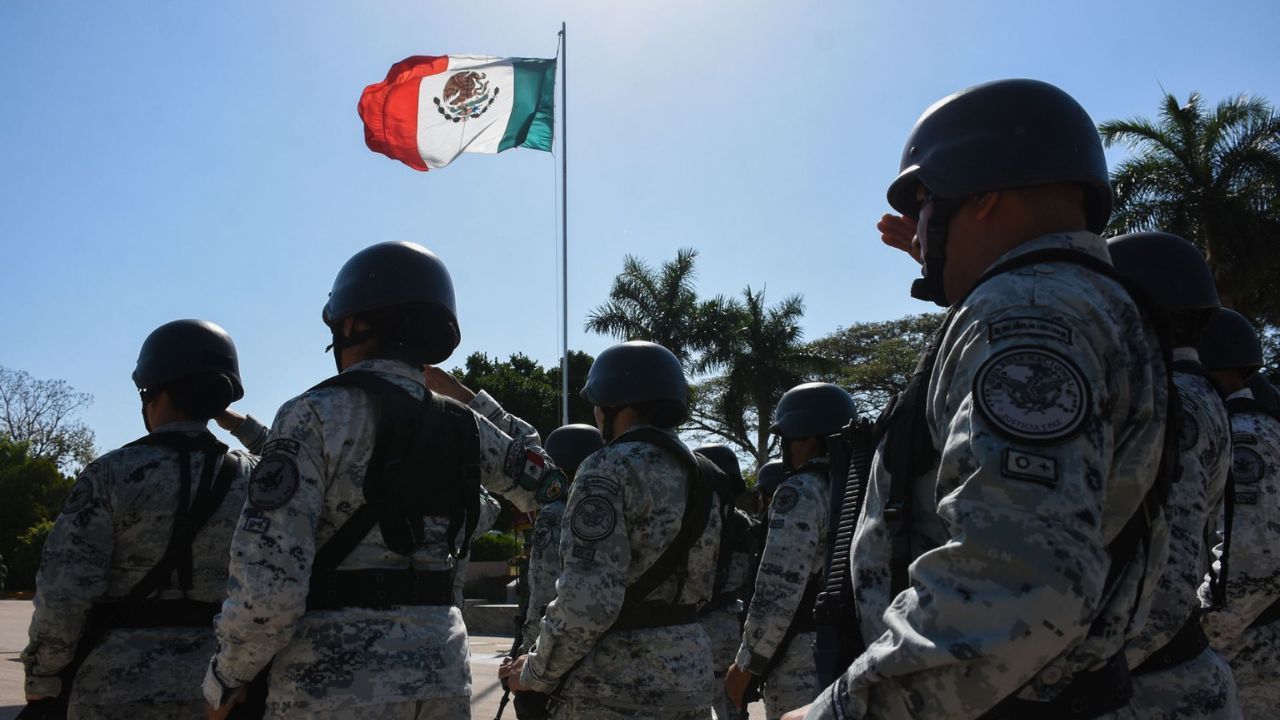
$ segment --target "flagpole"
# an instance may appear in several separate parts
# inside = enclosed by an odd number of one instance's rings
[[[569,404],[568,305],[567,183],[567,64],[566,60],[567,43],[566,26],[564,21],[559,33],[561,44],[560,52],[561,90],[561,150],[562,170],[561,175],[562,187],[561,192],[562,206],[561,210],[562,246],[561,250],[562,262],[562,361],[561,365],[562,383],[562,425],[569,424]]]

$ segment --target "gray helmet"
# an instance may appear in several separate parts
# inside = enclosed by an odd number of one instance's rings
[[[1241,370],[1247,378],[1263,366],[1263,354],[1259,336],[1251,322],[1244,316],[1234,310],[1223,308],[1213,318],[1205,329],[1198,351],[1201,363],[1210,370]]]
[[[824,437],[838,432],[856,416],[856,407],[851,397],[845,390],[834,384],[814,382],[798,385],[782,395],[775,412],[775,418],[769,432],[791,439],[814,437]]]
[[[1280,412],[1280,393],[1263,374],[1257,373],[1246,383],[1253,395],[1255,400],[1273,412]]]
[[[703,444],[692,451],[707,458],[729,477],[731,484],[731,490],[735,495],[745,489],[745,482],[742,476],[739,460],[736,454],[728,445],[721,443]]]
[[[547,437],[542,448],[551,457],[552,461],[570,477],[574,476],[579,466],[585,459],[596,451],[604,447],[604,440],[599,430],[594,426],[583,424],[569,424],[553,430]]]
[[[771,460],[760,467],[757,474],[756,488],[763,493],[771,495],[776,492],[781,483],[787,476],[787,470],[781,460]]]
[[[1181,236],[1160,232],[1138,232],[1118,236],[1107,241],[1114,268],[1121,274],[1137,283],[1154,300],[1167,310],[1174,311],[1217,309],[1220,304],[1212,272],[1200,250]]]
[[[632,341],[613,345],[602,352],[591,365],[581,397],[595,406],[603,408],[621,407],[655,401],[668,401],[680,409],[682,416],[675,424],[679,424],[687,416],[688,400],[688,385],[679,361],[671,351],[655,343],[644,341]]]
[[[231,384],[233,393],[232,402],[243,397],[244,393],[239,371],[237,350],[229,334],[217,324],[205,320],[185,319],[170,322],[162,325],[149,334],[142,345],[132,377],[139,390],[160,388],[175,381],[202,375],[215,375],[225,377]]]
[[[322,314],[323,321],[332,328],[343,318],[377,309],[403,305],[423,306],[428,311],[419,315],[424,336],[437,339],[431,355],[439,356],[426,361],[433,363],[445,360],[460,343],[460,330],[457,322],[453,284],[446,266],[435,254],[418,244],[407,242],[385,242],[370,246],[352,256],[339,271]]]
[[[1075,99],[1057,87],[1041,81],[1009,78],[964,89],[932,104],[917,121],[906,142],[900,165],[900,173],[887,190],[890,205],[905,215],[916,217],[920,206],[916,198],[917,182],[939,198],[958,199],[989,191],[1058,183],[1078,183],[1085,187],[1088,228],[1100,234],[1110,217],[1112,201],[1107,167],[1096,125]]]

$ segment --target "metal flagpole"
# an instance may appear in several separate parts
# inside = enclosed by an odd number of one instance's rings
[[[559,34],[561,43],[560,54],[561,88],[561,120],[560,131],[561,135],[562,185],[561,193],[562,205],[561,211],[562,245],[562,360],[561,364],[562,378],[562,425],[569,425],[569,381],[568,324],[569,317],[568,302],[567,187],[567,66],[566,57],[567,43],[566,26],[563,21]]]

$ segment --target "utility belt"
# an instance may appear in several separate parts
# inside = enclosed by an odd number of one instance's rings
[[[1280,599],[1274,602],[1255,619],[1248,627],[1251,629],[1262,627],[1280,621]]]
[[[1038,720],[1086,720],[1104,715],[1127,707],[1133,694],[1131,678],[1123,652],[1115,654],[1101,669],[1074,674],[1070,683],[1054,699],[1047,701],[1035,701],[1010,696],[982,716],[982,720],[1024,720],[1029,717]]]
[[[95,629],[103,632],[114,629],[169,628],[212,628],[214,618],[221,610],[221,604],[181,599],[144,601],[123,600],[97,603],[92,606],[89,624]]]
[[[383,569],[361,569],[326,573],[318,577],[313,576],[310,592],[307,599],[307,610],[329,610],[356,607],[379,610],[385,610],[398,606],[446,606],[454,604],[454,570],[430,571]]]
[[[691,604],[672,605],[667,603],[656,602],[642,602],[631,605],[624,604],[617,619],[610,627],[609,631],[645,629],[683,625],[698,622],[698,606]]]
[[[736,593],[723,593],[714,597],[702,607],[698,614],[699,617],[705,617],[715,612],[734,606],[739,602],[739,598]]]
[[[1178,666],[1200,655],[1209,645],[1200,623],[1200,612],[1193,613],[1169,642],[1132,671],[1132,675],[1136,677]]]

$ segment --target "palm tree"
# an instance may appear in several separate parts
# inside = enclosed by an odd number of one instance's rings
[[[1185,236],[1202,247],[1214,271],[1224,303],[1273,323],[1280,318],[1280,297],[1269,288],[1280,267],[1274,248],[1280,232],[1280,116],[1266,100],[1243,95],[1222,102],[1210,111],[1196,92],[1182,105],[1173,94],[1165,93],[1157,123],[1141,117],[1104,122],[1098,127],[1105,146],[1125,145],[1134,153],[1111,173],[1116,202],[1109,229],[1115,233],[1159,229]]]
[[[607,301],[589,312],[585,327],[588,331],[613,336],[622,340],[646,340],[660,344],[673,352],[689,368],[693,367],[696,354],[705,349],[712,335],[712,329],[705,320],[713,304],[699,301],[694,287],[696,250],[686,248],[679,250],[675,259],[664,263],[656,270],[641,259],[630,255],[625,257],[623,270],[615,279]]]
[[[810,350],[804,343],[800,322],[804,313],[803,298],[793,294],[770,308],[766,303],[765,290],[754,291],[749,286],[743,291],[741,300],[717,298],[708,317],[711,325],[719,328],[716,338],[699,359],[696,369],[702,373],[719,370],[721,374],[698,386],[692,415],[695,428],[723,437],[756,458],[758,465],[767,462],[771,450],[771,438],[768,430],[773,409],[784,392],[817,373],[831,370],[830,361]]]

